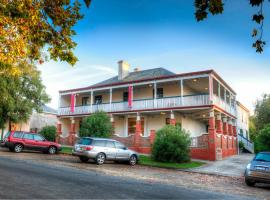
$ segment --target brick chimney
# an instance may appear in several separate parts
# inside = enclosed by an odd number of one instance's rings
[[[122,60],[118,62],[118,80],[122,80],[129,75],[129,70],[130,66],[128,62]]]

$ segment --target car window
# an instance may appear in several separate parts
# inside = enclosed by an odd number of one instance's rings
[[[24,140],[25,139],[33,140],[34,138],[33,139],[33,134],[29,134],[25,133],[23,136]]]
[[[9,136],[11,133],[12,132],[7,132],[4,137],[5,138],[9,137]]]
[[[38,135],[32,135],[34,136],[34,140],[41,141],[45,140],[44,139],[42,136]]]
[[[111,148],[115,148],[115,145],[113,141],[107,141],[106,146],[107,147]]]
[[[23,134],[23,132],[15,132],[13,135],[14,138],[22,138]]]
[[[106,141],[104,140],[94,140],[93,142],[93,146],[105,147],[106,143]]]
[[[124,149],[125,148],[125,144],[124,146],[123,144],[119,142],[115,142],[115,147],[118,149]]]
[[[78,143],[78,144],[85,145],[91,145],[92,143],[92,139],[88,138],[81,138]]]
[[[270,153],[258,153],[255,158],[256,161],[270,162]]]

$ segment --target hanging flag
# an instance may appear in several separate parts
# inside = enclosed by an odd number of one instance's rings
[[[75,94],[71,94],[70,107],[70,111],[73,113],[75,110],[75,99],[76,95]]]
[[[133,93],[133,86],[129,86],[128,91],[128,107],[131,108],[132,108]]]

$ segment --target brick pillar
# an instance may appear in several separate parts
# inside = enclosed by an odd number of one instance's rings
[[[236,138],[237,135],[236,126],[233,126],[233,134]]]
[[[216,132],[220,134],[224,133],[223,132],[223,125],[222,127],[223,123],[222,125],[221,115],[220,114],[218,115],[217,116],[216,124],[217,128]]]
[[[226,135],[228,134],[228,129],[227,118],[223,118],[223,134]]]
[[[75,141],[75,120],[73,119],[71,119],[70,130],[69,129],[68,144],[70,145],[74,145]]]
[[[170,125],[175,126],[176,124],[176,122],[175,117],[173,112],[171,110],[170,119]]]
[[[209,122],[208,135],[209,139],[208,143],[209,159],[209,160],[214,161],[216,160],[216,135],[215,124],[215,120],[214,111],[211,111],[210,113]]]
[[[62,133],[62,126],[61,122],[58,121],[57,124],[57,128],[56,141],[58,143],[60,143],[60,136]]]
[[[153,144],[155,139],[156,131],[155,130],[151,130],[150,133],[150,144]]]
[[[140,137],[142,136],[140,136],[142,132],[141,129],[141,121],[140,116],[141,115],[137,114],[136,123],[136,129],[134,139],[134,145],[135,147],[139,147],[140,145]]]
[[[232,125],[230,121],[228,124],[228,135],[232,136],[233,135],[232,130]]]

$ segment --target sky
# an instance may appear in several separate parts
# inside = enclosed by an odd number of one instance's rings
[[[73,28],[78,34],[73,38],[78,45],[74,52],[80,61],[73,67],[63,62],[50,61],[38,66],[47,92],[53,100],[47,105],[57,109],[59,97],[59,90],[69,89],[88,86],[111,77],[117,74],[119,60],[125,60],[130,63],[132,69],[139,66],[141,70],[159,67],[163,67],[175,73],[180,73],[211,69],[215,70],[237,93],[237,99],[252,111],[256,100],[264,93],[270,93],[270,43],[266,46],[263,54],[259,54],[251,47],[253,41],[251,33],[256,24],[252,22],[252,15],[259,9],[250,7],[247,0],[225,1],[225,9],[223,15],[209,16],[207,20],[200,22],[196,21],[194,15],[194,0],[138,0],[134,1],[120,0],[93,0],[89,10],[83,5],[81,12],[86,16]],[[264,26],[264,39],[268,42],[270,33],[268,14]],[[265,13],[270,12],[265,8]]]

